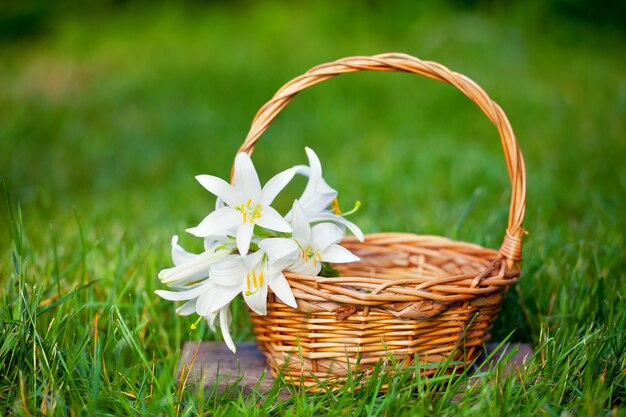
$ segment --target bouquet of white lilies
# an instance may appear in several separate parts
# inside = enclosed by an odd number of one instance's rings
[[[321,164],[313,150],[306,148],[309,166],[295,166],[276,175],[262,187],[253,164],[248,154],[240,153],[235,157],[233,185],[216,176],[200,175],[195,177],[201,185],[217,197],[216,209],[203,219],[198,226],[185,230],[193,235],[204,239],[204,253],[191,254],[178,245],[178,236],[172,238],[172,255],[174,267],[162,270],[158,279],[172,289],[155,291],[159,296],[170,301],[187,301],[176,310],[181,316],[196,313],[207,321],[212,330],[219,324],[226,344],[232,351],[236,351],[230,332],[230,302],[241,292],[248,307],[258,314],[265,316],[268,286],[283,303],[295,308],[297,304],[289,284],[282,272],[286,270],[301,275],[319,275],[325,263],[343,263],[357,261],[358,257],[340,245],[347,228],[362,242],[363,238],[362,230],[344,217],[350,213],[340,213],[337,202],[337,191],[329,186],[323,178]],[[296,174],[307,176],[308,182],[301,197],[295,200],[291,209],[283,218],[271,205],[275,198]]]

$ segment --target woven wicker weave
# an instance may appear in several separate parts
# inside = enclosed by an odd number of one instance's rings
[[[512,190],[508,226],[499,251],[441,237],[398,233],[382,233],[367,235],[363,243],[349,237],[342,243],[362,259],[357,263],[336,265],[342,277],[332,278],[286,274],[298,303],[297,310],[284,305],[270,292],[266,317],[251,313],[257,342],[275,373],[286,364],[283,374],[295,384],[316,387],[320,381],[341,382],[349,372],[368,372],[386,355],[392,354],[407,367],[417,359],[423,363],[439,364],[422,372],[429,374],[443,362],[462,367],[472,362],[487,338],[504,293],[519,278],[525,202],[525,169],[522,155],[507,117],[499,106],[472,80],[437,63],[425,61],[403,54],[393,53],[366,57],[351,57],[318,66],[287,83],[259,111],[239,152],[252,153],[259,138],[277,115],[300,91],[340,74],[367,70],[409,72],[452,84],[477,104],[498,129],[506,159]]]

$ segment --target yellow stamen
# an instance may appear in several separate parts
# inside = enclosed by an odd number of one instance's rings
[[[335,198],[332,203],[332,208],[334,212],[338,215],[342,214],[341,213],[341,210],[339,204],[338,198]]]
[[[361,201],[356,201],[355,206],[349,211],[342,214],[343,217],[346,217],[354,213],[360,209],[361,205]]]
[[[247,207],[251,207],[250,206],[252,202],[252,200],[250,197],[249,200],[247,202]]]
[[[196,330],[197,326],[202,319],[204,317],[200,316],[192,325],[191,323],[190,329],[192,330]]]
[[[248,272],[246,275],[246,282],[248,293],[250,290],[250,275]]]
[[[257,282],[257,278],[255,270],[252,271],[253,282],[255,290],[258,288]]]
[[[263,286],[264,276],[262,271],[259,276],[260,285],[258,286],[262,287]]]
[[[245,211],[241,214],[243,214],[243,222],[246,223],[247,219],[247,214]]]

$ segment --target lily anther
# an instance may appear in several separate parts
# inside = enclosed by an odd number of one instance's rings
[[[257,277],[256,269],[246,274],[246,287],[247,289],[245,293],[246,297],[256,293],[262,288],[264,280],[264,276],[263,272],[260,272]]]
[[[251,225],[256,220],[262,217],[261,208],[261,204],[254,204],[251,198],[249,198],[246,204],[241,204],[234,209],[242,214],[243,223],[249,222]]]

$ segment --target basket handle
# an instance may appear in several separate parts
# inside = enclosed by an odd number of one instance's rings
[[[483,89],[466,76],[452,71],[440,64],[429,61],[424,61],[406,54],[394,53],[376,55],[349,57],[317,66],[288,82],[257,112],[246,138],[238,152],[245,152],[251,155],[258,140],[283,108],[302,90],[341,74],[368,70],[377,71],[392,71],[413,73],[453,85],[478,105],[478,106],[497,128],[500,136],[506,160],[512,190],[508,223],[503,243],[500,249],[501,255],[506,259],[509,268],[513,268],[521,261],[522,249],[522,237],[525,232],[522,226],[525,210],[526,177],[523,157],[509,121],[500,106],[489,97]]]

